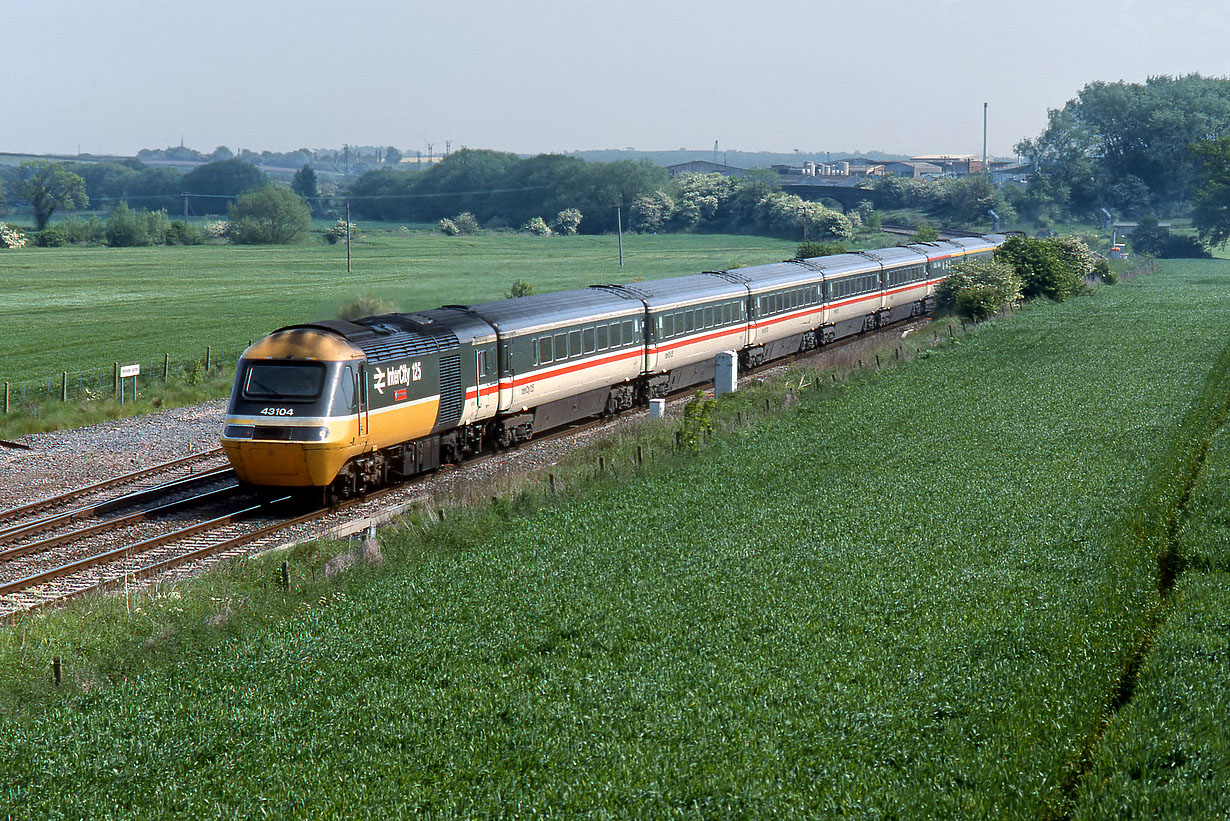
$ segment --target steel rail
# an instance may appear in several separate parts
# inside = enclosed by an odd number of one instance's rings
[[[73,531],[15,547],[0,550],[0,562],[11,560],[35,553],[45,551],[60,545],[151,519],[155,516],[198,504],[205,504],[231,495],[239,488],[238,483],[226,487],[204,492],[195,496],[170,502],[151,508],[138,511],[81,528]]]
[[[223,527],[258,511],[270,508],[293,498],[286,496],[252,505],[166,534],[90,556],[16,580],[0,585],[0,596],[22,591],[42,583],[67,576],[121,559],[125,559],[174,542],[183,539]]]
[[[234,474],[231,467],[223,467],[181,478],[150,488],[140,490],[107,500],[60,513],[44,517],[28,524],[14,526],[0,530],[0,544],[5,544],[48,529],[57,525],[91,517],[117,508],[176,491],[197,484],[218,480]]]
[[[172,469],[194,462],[221,455],[223,451],[220,447],[172,460],[125,474],[96,482],[61,494],[32,502],[0,512],[0,522],[7,521],[52,506],[66,502],[74,498],[121,484],[132,482],[161,471]]]

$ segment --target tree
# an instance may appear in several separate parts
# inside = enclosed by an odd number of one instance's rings
[[[82,177],[66,169],[63,164],[40,161],[22,162],[18,167],[12,189],[17,196],[29,201],[34,211],[37,232],[43,230],[56,210],[62,208],[66,210],[88,206],[89,200]]]
[[[230,159],[198,166],[182,178],[182,190],[191,194],[208,195],[192,201],[193,207],[204,213],[226,213],[228,206],[228,198],[234,198],[246,192],[258,189],[268,184],[268,179],[264,173],[251,164],[239,159]]]
[[[1130,235],[1132,249],[1138,254],[1152,256],[1160,256],[1169,233],[1168,229],[1161,226],[1156,216],[1148,215],[1139,219],[1137,226]]]
[[[385,150],[385,164],[396,165],[401,162],[403,155],[395,146],[388,146]]]
[[[300,170],[295,173],[291,183],[291,190],[307,201],[315,209],[320,195],[315,170],[309,165],[305,164]]]
[[[675,204],[673,200],[665,191],[658,190],[650,194],[639,196],[634,200],[630,211],[629,226],[634,230],[640,232],[656,232],[664,226],[667,221],[671,219],[675,211]]]
[[[1214,139],[1205,139],[1193,146],[1192,153],[1199,165],[1198,181],[1199,186],[1194,195],[1192,220],[1201,239],[1212,246],[1221,246],[1230,241],[1230,136]]]
[[[302,198],[287,188],[277,185],[268,185],[263,188],[242,194],[229,209],[230,233],[233,241],[240,244],[288,244],[309,229],[311,221],[310,208]]]
[[[1202,77],[1194,74],[1180,77],[1152,76],[1143,84],[1094,82],[1086,86],[1061,109],[1049,112],[1047,129],[1035,139],[1022,141],[1016,149],[1035,165],[1031,186],[1038,185],[1056,200],[1068,202],[1072,211],[1092,211],[1099,207],[1114,207],[1128,214],[1138,214],[1150,208],[1168,209],[1186,201],[1197,173],[1197,162],[1188,147],[1206,137],[1230,132],[1230,79]]]

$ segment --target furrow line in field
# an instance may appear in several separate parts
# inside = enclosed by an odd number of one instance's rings
[[[1142,637],[1128,658],[1105,712],[1082,747],[1080,754],[1062,783],[1062,792],[1058,804],[1044,808],[1043,817],[1067,820],[1074,816],[1076,798],[1082,783],[1092,768],[1095,751],[1114,717],[1129,704],[1134,696],[1140,671],[1153,648],[1167,618],[1171,593],[1185,568],[1180,546],[1180,524],[1204,470],[1215,436],[1230,419],[1230,346],[1226,346],[1187,416],[1180,425],[1169,459],[1163,463],[1154,482],[1147,487],[1156,487],[1170,477],[1177,479],[1178,490],[1160,512],[1162,526],[1153,538],[1142,539],[1141,547],[1155,546],[1157,550],[1158,578],[1157,586],[1158,606],[1150,617]],[[1138,510],[1146,519],[1150,513],[1146,510]]]

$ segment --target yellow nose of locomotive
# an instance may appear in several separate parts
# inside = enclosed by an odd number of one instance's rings
[[[220,442],[240,480],[251,484],[291,487],[327,486],[349,459],[367,449],[360,430],[358,413],[359,367],[365,356],[362,351],[338,335],[322,329],[295,328],[278,331],[254,344],[241,357]]]

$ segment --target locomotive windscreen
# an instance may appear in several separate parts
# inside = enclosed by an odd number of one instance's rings
[[[323,388],[325,370],[322,365],[315,363],[254,363],[248,365],[247,372],[243,385],[243,398],[266,400],[309,400],[319,397]]]

